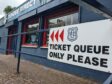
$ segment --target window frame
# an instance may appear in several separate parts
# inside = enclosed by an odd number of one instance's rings
[[[48,29],[49,23],[49,19],[57,18],[63,16],[68,15],[74,13],[78,13],[79,15],[79,6],[73,5],[69,6],[67,6],[59,9],[54,12],[52,12],[44,17],[44,29]],[[47,32],[44,32],[43,35],[42,39],[43,39],[42,47],[48,47],[47,44]],[[78,15],[78,19],[79,21],[79,17]],[[63,12],[63,10],[64,10],[64,11]]]
[[[23,26],[21,27],[23,27],[22,32],[27,32],[28,26],[29,25],[39,23],[40,25],[39,20],[39,18],[38,17],[34,18],[36,17],[27,19],[23,22]],[[34,44],[26,43],[26,34],[24,35],[22,35],[22,47],[37,47],[38,45],[39,44]],[[38,30],[38,29],[37,28],[37,30]],[[37,36],[37,38],[38,38],[38,37]]]

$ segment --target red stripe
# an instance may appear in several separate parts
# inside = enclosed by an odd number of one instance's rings
[[[47,40],[46,42],[47,38],[47,32],[44,32],[43,35],[43,46],[46,47],[47,45]],[[45,29],[49,28],[48,27],[48,21],[45,17],[44,28]]]

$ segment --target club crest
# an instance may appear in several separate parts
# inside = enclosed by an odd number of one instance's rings
[[[77,40],[78,36],[77,34],[78,28],[77,27],[73,27],[68,29],[68,34],[67,39],[72,42],[76,40]]]

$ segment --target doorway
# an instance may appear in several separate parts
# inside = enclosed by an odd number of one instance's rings
[[[10,36],[8,37],[7,46],[7,54],[15,54],[14,50],[15,51],[16,51],[17,45],[17,36]],[[12,26],[8,28],[8,35],[16,34],[17,32],[17,27],[16,26]]]

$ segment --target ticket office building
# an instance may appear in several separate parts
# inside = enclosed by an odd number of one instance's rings
[[[35,7],[31,9],[29,8],[25,10],[26,12],[23,14],[18,15],[15,19],[13,15],[13,17],[8,19],[6,23],[0,27],[0,32],[1,37],[4,35],[18,34],[24,32],[29,32],[42,29],[49,29],[51,28],[64,26],[81,23],[99,20],[105,19],[104,17],[94,13],[84,8],[72,3],[67,0],[51,0],[45,4],[38,7],[35,6]],[[48,38],[49,32],[40,32],[42,33],[37,32],[35,33],[27,34],[23,35],[6,37],[5,38],[0,38],[0,44],[1,42],[0,48],[1,48],[0,52],[2,53],[11,54],[15,54],[17,57],[18,55],[19,54],[12,51],[10,51],[5,50],[5,49],[11,50],[22,51],[21,56],[24,60],[25,59],[44,65],[48,67],[54,68],[59,70],[73,74],[77,74],[78,75],[95,79],[102,82],[106,80],[106,78],[111,74],[98,71],[80,67],[63,63],[52,61],[47,59],[48,48],[48,44],[49,40]],[[97,0],[111,10],[112,4],[111,6],[112,1],[110,0],[107,1],[103,0]],[[4,49],[5,51],[3,52],[2,48],[4,48]],[[39,0],[35,0],[37,1]],[[3,33],[4,32],[6,33]]]

